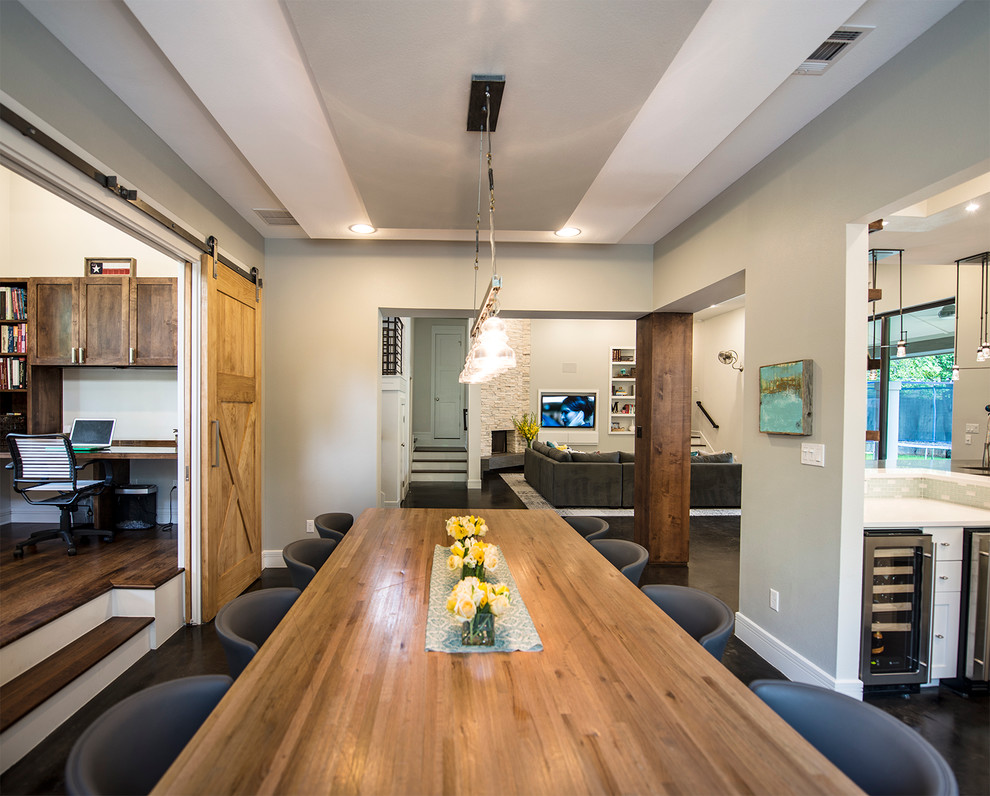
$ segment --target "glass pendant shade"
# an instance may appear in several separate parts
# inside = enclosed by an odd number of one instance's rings
[[[907,352],[906,345],[906,340],[902,339],[897,342],[896,356],[901,357],[906,356]]]
[[[951,379],[953,381],[959,381],[960,377],[960,374],[958,366],[952,366]]]

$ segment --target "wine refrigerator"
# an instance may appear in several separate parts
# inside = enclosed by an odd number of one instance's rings
[[[864,555],[863,620],[861,647],[861,678],[867,691],[896,690],[914,690],[928,681],[933,588],[933,547],[931,535],[908,531],[866,531]]]

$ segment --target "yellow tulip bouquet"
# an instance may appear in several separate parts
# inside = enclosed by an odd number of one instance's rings
[[[493,571],[499,564],[496,545],[483,542],[473,537],[466,537],[450,546],[451,554],[448,559],[448,568],[452,571],[461,570],[461,578],[474,577],[481,581],[485,581],[486,571]]]
[[[466,515],[464,516],[451,516],[446,522],[446,528],[447,534],[459,542],[467,537],[482,537],[487,533],[488,527],[483,518],[472,515]]]
[[[539,417],[536,413],[525,413],[519,418],[512,418],[513,424],[518,433],[526,439],[528,447],[531,447],[533,441],[537,436],[541,427]]]
[[[447,608],[456,620],[462,622],[462,643],[466,645],[481,645],[490,646],[494,644],[494,618],[504,613],[509,608],[510,598],[508,586],[504,583],[490,584],[479,580],[475,577],[466,577],[459,581],[450,593],[447,602]]]

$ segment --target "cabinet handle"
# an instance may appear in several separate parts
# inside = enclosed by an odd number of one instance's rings
[[[940,546],[946,547],[950,546],[950,543],[946,542],[939,542]]]
[[[214,432],[214,461],[211,466],[214,468],[218,468],[220,464],[219,457],[219,421],[217,420],[212,421]]]
[[[71,363],[76,365],[77,361],[77,348],[72,346],[71,351]]]
[[[935,634],[935,637],[938,639],[944,639],[944,635],[940,634]]]
[[[947,576],[939,576],[939,579],[942,580],[947,580],[950,578]]]
[[[84,349],[83,347],[79,347],[78,352],[79,350],[79,355],[78,359],[80,365],[84,363]]]
[[[129,349],[129,364],[134,364],[134,348],[132,347],[130,348]]]

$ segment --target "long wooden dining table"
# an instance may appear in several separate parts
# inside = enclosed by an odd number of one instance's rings
[[[552,511],[486,510],[487,541],[498,545],[543,643],[542,652],[447,653],[425,651],[425,634],[434,548],[449,543],[444,520],[460,511],[433,509],[369,509],[363,514],[156,787],[155,794],[523,794],[644,793],[713,794],[860,793],[856,786],[777,716]]]

